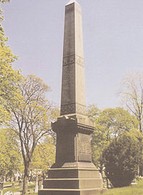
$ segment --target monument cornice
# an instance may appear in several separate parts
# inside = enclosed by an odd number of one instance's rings
[[[77,119],[75,115],[74,114],[72,118],[72,114],[71,116],[65,115],[66,116],[62,116],[58,118],[56,122],[52,123],[52,130],[56,132],[56,133],[62,131],[66,131],[66,132],[68,131],[76,133],[74,134],[79,133],[92,134],[94,130],[94,127],[91,125],[89,120],[88,119],[88,124],[86,120],[87,118],[84,116],[79,117],[78,115]]]

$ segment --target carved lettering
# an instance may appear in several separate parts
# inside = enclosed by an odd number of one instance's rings
[[[79,134],[78,137],[78,155],[79,161],[91,161],[91,149],[90,136],[85,134]]]

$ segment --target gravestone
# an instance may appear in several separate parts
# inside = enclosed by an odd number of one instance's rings
[[[103,184],[101,175],[97,169],[92,162],[91,147],[91,138],[93,131],[93,126],[86,114],[84,70],[83,38],[82,37],[82,22],[81,9],[79,4],[75,1],[70,1],[65,8],[65,15],[64,38],[63,58],[62,75],[62,82],[61,103],[60,116],[57,121],[52,124],[52,130],[57,133],[56,154],[56,159],[55,163],[48,172],[48,179],[44,180],[43,186],[43,190],[39,190],[39,195],[94,195],[103,189]]]

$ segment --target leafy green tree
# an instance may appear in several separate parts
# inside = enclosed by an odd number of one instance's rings
[[[7,176],[14,176],[14,172],[18,171],[20,167],[21,163],[21,155],[19,150],[19,146],[17,142],[16,136],[18,136],[10,129],[0,129],[0,176],[5,178]]]
[[[96,122],[97,122],[97,124],[103,127],[106,132],[106,139],[110,141],[111,140],[115,137],[119,136],[120,135],[126,131],[129,131],[130,129],[137,128],[137,121],[134,116],[133,116],[127,111],[122,108],[118,107],[116,108],[110,108],[103,110],[103,111],[99,116]]]
[[[12,129],[14,129],[17,134],[19,138],[22,155],[24,164],[24,170],[23,189],[22,193],[24,194],[27,192],[28,182],[29,172],[33,154],[35,149],[37,145],[43,137],[47,134],[51,132],[49,129],[50,129],[50,123],[53,119],[52,114],[52,108],[45,96],[46,93],[48,89],[47,85],[43,83],[43,81],[35,76],[31,75],[24,78],[18,83],[18,85],[19,93],[17,93],[17,97],[12,101],[11,100],[7,101],[7,109],[11,114],[11,125]]]
[[[139,161],[140,161],[140,156],[139,143],[136,137],[133,136],[129,133],[124,133],[124,134],[113,140],[112,142],[104,152],[103,155],[103,160],[105,168],[105,173],[107,177],[115,188],[116,187],[128,186],[132,181],[135,177],[137,173]]]
[[[7,104],[7,100],[11,100],[12,101],[15,97],[16,91],[17,89],[16,84],[19,80],[21,77],[21,76],[18,71],[17,71],[12,68],[12,64],[16,59],[15,55],[13,54],[11,50],[7,45],[7,38],[5,37],[4,30],[3,30],[1,22],[0,23],[0,124],[9,120],[10,118],[10,114],[6,108],[5,110],[5,105]],[[1,0],[0,2],[2,3],[7,2],[6,0]]]
[[[103,110],[95,120],[95,128],[92,141],[93,160],[97,167],[99,167],[102,172],[103,165],[102,160],[102,153],[107,146],[111,143],[113,139],[117,137],[127,131],[129,131],[134,128],[137,128],[137,122],[134,116],[133,116],[127,111],[121,108],[110,108]]]

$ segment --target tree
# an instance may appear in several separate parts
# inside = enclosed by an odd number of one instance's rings
[[[13,128],[19,137],[19,138],[21,149],[24,165],[23,192],[23,194],[25,194],[27,190],[29,171],[32,158],[35,148],[40,141],[43,137],[44,135],[48,134],[50,128],[51,114],[52,111],[51,106],[47,100],[46,101],[45,93],[46,93],[48,89],[47,85],[44,84],[42,80],[36,77],[36,76],[32,75],[28,76],[24,79],[20,81],[18,86],[19,88],[19,94],[17,94],[17,98],[16,98],[12,101],[7,102],[7,107],[6,105],[7,110],[11,113],[11,118],[12,118],[11,122],[12,130]]]
[[[129,130],[137,127],[137,122],[134,116],[133,116],[127,111],[122,108],[118,107],[116,108],[108,108],[104,110],[103,111],[99,116],[96,121],[98,125],[100,125],[105,129],[107,138],[106,139],[110,141],[112,138],[116,137],[121,134],[125,132],[125,131],[129,131]]]
[[[15,60],[16,58],[14,54],[13,54],[11,50],[7,45],[7,39],[5,36],[4,31],[2,27],[2,25],[0,22],[0,124],[9,120],[10,118],[9,112],[5,109],[5,106],[7,102],[7,100],[12,100],[15,96],[16,91],[17,89],[16,84],[19,80],[21,77],[20,73],[12,68],[12,64]],[[8,1],[1,0],[2,4],[3,3]]]
[[[21,155],[19,150],[19,146],[16,139],[16,134],[10,129],[0,129],[0,162],[0,176],[4,178],[7,176],[14,176],[14,173],[18,171],[21,163]]]
[[[103,160],[105,168],[105,173],[107,177],[115,188],[116,187],[128,186],[132,181],[135,177],[137,173],[140,156],[139,143],[137,139],[130,134],[128,133],[124,133],[124,134],[113,140],[112,142],[104,152],[103,155]]]
[[[143,132],[143,72],[138,72],[134,73],[127,75],[123,81],[123,88],[121,94],[122,96],[122,100],[125,106],[129,111],[130,112],[135,116],[138,121],[138,130],[139,128],[140,132]],[[142,163],[140,163],[139,170],[139,175],[143,175],[143,167]],[[143,151],[142,146],[141,148],[140,146],[141,154]]]
[[[102,153],[108,146],[112,141],[115,138],[127,131],[129,131],[134,128],[137,128],[137,122],[134,116],[133,116],[127,111],[121,108],[109,108],[104,110],[103,110],[95,120],[95,127],[92,142],[92,148],[93,160],[96,165],[101,171],[102,173],[103,165],[102,158]]]
[[[121,93],[122,97],[122,99],[127,109],[137,118],[138,122],[138,127],[141,132],[143,131],[143,73],[133,73],[135,74],[131,74],[127,75],[123,82],[123,88]]]

